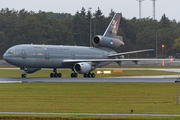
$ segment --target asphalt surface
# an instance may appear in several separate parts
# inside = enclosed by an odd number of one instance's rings
[[[170,116],[168,117],[173,116],[180,116],[180,115],[176,114],[120,114],[116,113],[118,114],[108,113],[43,113],[29,112],[0,112],[0,114],[26,114],[41,115],[99,115],[114,116]]]
[[[128,68],[129,71],[130,70],[157,70],[161,71],[178,72],[179,74],[179,75],[165,75],[147,76],[133,76],[121,77],[103,78],[47,78],[35,77],[37,78],[29,77],[25,78],[17,77],[0,77],[0,83],[20,82],[144,82],[164,83],[174,83],[177,79],[177,77],[180,77],[180,70],[180,69],[161,69],[143,68]],[[20,69],[18,68],[0,68],[1,69]],[[126,70],[127,68],[122,68],[122,70]],[[111,68],[107,68],[110,70]],[[116,69],[114,68],[112,68],[112,69]],[[118,69],[120,69],[119,67]]]
[[[157,83],[173,83],[178,79],[174,78],[153,78],[153,75],[151,79],[148,75],[146,79],[146,76],[144,76],[144,78],[132,77],[127,77],[111,78],[31,78],[33,77],[26,78],[10,77],[12,78],[8,77],[1,77],[0,79],[0,83],[4,83],[19,82],[19,83],[24,82],[139,82],[154,83],[152,82]]]

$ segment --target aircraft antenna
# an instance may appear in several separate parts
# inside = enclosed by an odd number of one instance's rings
[[[137,0],[139,3],[139,19],[141,19],[141,2],[145,1],[143,0]]]
[[[153,18],[155,21],[155,1],[157,0],[150,0],[153,1]]]

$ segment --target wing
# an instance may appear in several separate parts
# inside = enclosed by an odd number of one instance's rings
[[[74,60],[70,59],[67,59],[63,60],[63,63],[70,63],[85,62],[115,62],[130,61],[173,61],[170,59],[76,59]]]
[[[135,51],[125,52],[121,53],[113,54],[108,55],[108,57],[112,57],[119,56],[127,54],[140,53],[141,52],[154,51],[154,49],[144,49],[146,50],[141,50]]]
[[[136,63],[134,64],[138,64],[138,61],[173,61],[173,59],[74,59],[76,60],[69,59],[65,59],[67,60],[63,60],[63,63],[69,66],[74,66],[74,64],[82,62],[87,62],[92,65],[96,67],[96,68],[103,67],[113,62],[115,62],[120,66],[121,66],[121,62],[124,61],[130,61]]]

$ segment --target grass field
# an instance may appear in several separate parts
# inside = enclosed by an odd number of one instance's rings
[[[97,73],[97,70],[92,71],[97,75],[95,76],[97,77],[111,77],[128,76],[139,76],[156,75],[179,75],[180,73],[174,72],[159,71],[153,70],[123,70],[122,73],[114,73],[114,72],[112,69],[111,72],[112,74],[107,75],[103,74],[96,74]],[[22,73],[22,71],[20,70],[6,70],[2,69],[4,70],[0,70],[0,77],[20,77]],[[27,74],[27,77],[49,77],[51,72],[53,71],[48,69],[46,70],[47,69],[43,70],[45,69],[38,71],[32,74]],[[62,77],[66,77],[66,78],[68,77],[69,78],[71,73],[73,72],[70,70],[66,70],[66,69],[64,70],[59,70],[57,71],[62,73]],[[83,74],[78,74],[78,77],[83,77]]]
[[[157,114],[180,114],[180,106],[176,104],[177,86],[175,83],[11,83],[7,84],[0,84],[0,112],[44,112],[83,113],[130,113],[131,107],[133,108],[135,114],[155,114],[155,107],[154,102],[158,103],[157,104]],[[71,118],[92,118],[96,117],[103,118],[118,118],[118,116],[64,116]],[[124,116],[123,118],[131,119],[137,118],[141,118],[143,117],[129,116]],[[59,115],[48,115],[45,117],[56,117]],[[158,117],[151,117],[154,118],[161,119]],[[146,119],[149,117],[144,117],[142,118]],[[169,117],[174,119],[177,117]]]
[[[156,108],[157,106],[156,114],[180,114],[180,106],[176,104],[177,84],[173,83],[9,83],[7,84],[0,84],[0,112],[48,112],[87,113],[130,113],[131,107],[133,108],[135,114],[155,114],[155,107],[154,102],[157,102]],[[169,119],[179,119],[179,117],[159,117],[137,116],[97,116],[75,115],[7,115],[1,114],[0,119],[48,119],[56,119],[65,118],[70,119],[74,118],[81,119],[90,119],[88,118],[97,119],[160,119],[164,120]],[[111,75],[95,75],[98,77],[106,77],[129,76],[156,75],[177,75],[180,73],[149,70],[123,70],[123,73],[113,73],[113,70]],[[19,77],[23,73],[19,70],[0,70],[0,77]],[[52,70],[42,70],[32,74],[28,74],[28,77],[48,77]],[[63,74],[63,77],[70,77],[71,70],[57,70]],[[80,74],[79,77],[83,77]]]

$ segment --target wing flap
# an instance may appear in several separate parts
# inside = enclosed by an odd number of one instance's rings
[[[146,50],[141,50],[135,51],[125,52],[121,53],[113,54],[108,55],[108,57],[112,57],[124,55],[129,54],[137,53],[150,51],[154,51],[154,49],[144,49]]]
[[[62,61],[64,62],[62,63],[69,63],[84,62],[116,62],[129,61],[133,61],[131,62],[138,61],[171,61],[171,59],[77,59],[73,60],[71,59],[67,59]]]

